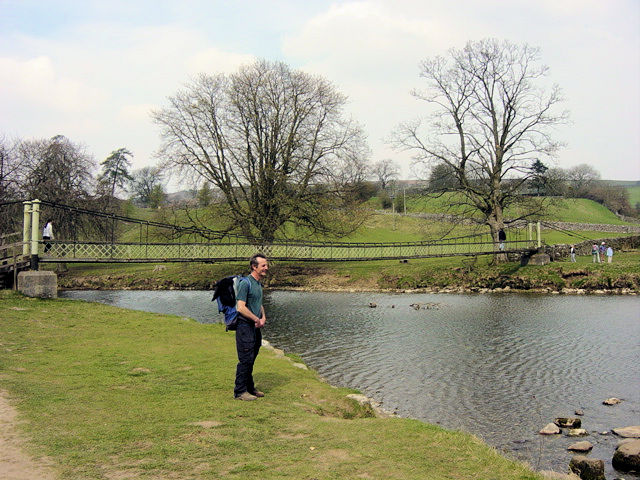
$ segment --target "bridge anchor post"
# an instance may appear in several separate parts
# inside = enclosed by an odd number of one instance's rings
[[[39,241],[39,227],[40,205],[40,201],[35,199],[32,203],[31,216],[31,269],[37,271],[39,268],[39,257],[38,253]]]

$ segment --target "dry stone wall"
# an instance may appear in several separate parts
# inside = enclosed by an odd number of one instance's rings
[[[591,255],[591,248],[594,243],[599,245],[604,241],[607,245],[612,247],[614,251],[614,260],[616,252],[636,249],[640,248],[640,234],[635,236],[616,238],[607,238],[605,237],[593,240],[589,240],[574,244],[577,255]],[[569,257],[569,253],[570,245],[566,244],[558,244],[554,245],[545,245],[541,249],[550,256],[552,260],[560,260]]]

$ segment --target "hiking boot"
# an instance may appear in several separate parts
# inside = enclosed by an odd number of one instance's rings
[[[246,392],[244,392],[238,396],[235,397],[236,400],[247,401],[252,401],[257,399],[258,397],[249,393],[249,392],[244,391]]]
[[[265,396],[266,395],[262,392],[258,390],[256,390],[251,394],[254,395],[256,397],[261,398]]]

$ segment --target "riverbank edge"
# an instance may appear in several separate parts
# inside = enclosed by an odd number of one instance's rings
[[[553,261],[545,265],[523,266],[518,262],[494,264],[488,259],[442,258],[395,261],[310,263],[274,262],[265,283],[267,289],[298,291],[396,293],[502,293],[584,295],[640,295],[640,249],[620,253],[613,264],[591,262],[591,257],[579,257],[577,262]],[[222,262],[218,263],[110,265],[100,264],[71,264],[65,269],[49,265],[44,268],[55,269],[58,274],[58,288],[66,290],[212,290],[218,279],[231,275],[247,273],[245,262]]]
[[[542,479],[569,479],[574,478],[557,472],[545,471],[534,471],[531,466],[523,462],[510,458],[499,452],[484,441],[478,437],[472,434],[463,432],[457,432],[472,438],[477,442],[490,450],[507,461],[526,469]],[[262,343],[266,350],[269,350],[271,355],[277,359],[286,361],[295,367],[304,370],[311,370],[317,383],[327,385],[333,389],[337,389],[315,371],[310,369],[295,356],[290,356],[283,351],[272,346],[267,340]],[[381,404],[374,399],[361,394],[349,394],[345,397],[359,404],[364,408],[370,411],[378,418],[383,419],[402,418],[384,409]],[[420,420],[415,420],[427,426],[436,427],[452,434],[456,432],[439,427]],[[135,310],[118,307],[107,307],[128,312],[136,312]],[[20,444],[24,441],[29,442],[29,438],[18,438]],[[27,450],[35,452],[33,442]],[[22,428],[17,429],[23,434],[27,433]],[[22,369],[15,370],[24,374],[26,370]],[[14,404],[16,399],[14,391],[12,404]],[[86,302],[91,304],[100,305],[95,302]],[[161,315],[168,317],[176,317],[173,315]],[[0,300],[7,298],[0,295]],[[338,389],[341,390],[349,390],[354,391],[353,389]],[[24,418],[20,421],[24,426]],[[51,459],[51,467],[53,467],[53,459]],[[15,296],[20,297],[20,293]],[[155,314],[149,313],[149,315],[157,315]]]
[[[506,293],[538,295],[542,294],[561,295],[592,295],[596,296],[619,295],[638,296],[638,292],[628,289],[599,289],[595,290],[583,289],[567,289],[553,290],[549,288],[529,289],[514,289],[509,287],[492,289],[486,288],[448,287],[440,288],[434,287],[411,289],[382,289],[343,287],[334,288],[328,287],[301,287],[271,286],[265,287],[265,291],[315,292],[330,293],[369,293],[400,294],[502,294]],[[92,288],[85,288],[69,287],[59,288],[59,291],[73,291],[94,290],[115,291],[119,290],[146,291],[181,290],[190,291],[203,290],[199,288],[169,287],[163,286],[156,288],[108,287]]]

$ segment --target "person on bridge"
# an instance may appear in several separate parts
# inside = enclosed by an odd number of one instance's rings
[[[499,248],[501,251],[505,250],[506,233],[505,233],[503,229],[500,229],[498,233],[499,244]]]
[[[42,236],[43,240],[45,241],[44,248],[44,253],[47,253],[51,248],[51,243],[46,241],[49,240],[53,240],[54,236],[53,235],[52,219],[48,219],[43,229]]]
[[[251,271],[248,277],[250,285],[244,281],[239,283],[236,299],[237,303],[236,308],[239,314],[237,322],[236,337],[236,344],[238,359],[234,392],[234,397],[239,400],[251,401],[264,396],[264,393],[256,389],[252,375],[254,364],[262,342],[261,328],[266,324],[266,317],[262,301],[263,296],[261,280],[265,278],[269,269],[267,257],[260,253],[256,253],[250,259],[250,267]]]

